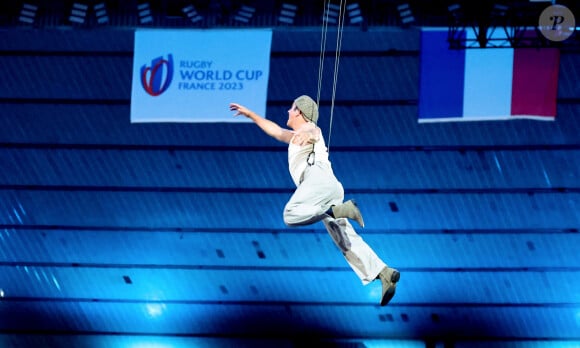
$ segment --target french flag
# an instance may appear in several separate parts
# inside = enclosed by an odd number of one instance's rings
[[[559,50],[555,48],[485,48],[449,49],[448,30],[443,28],[426,28],[421,31],[419,96],[418,114],[419,122],[502,120],[521,118],[544,120],[554,120],[556,116],[559,63]],[[473,33],[465,32],[466,38],[475,37]]]

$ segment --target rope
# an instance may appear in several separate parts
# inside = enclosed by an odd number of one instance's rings
[[[330,115],[329,130],[327,145],[327,151],[330,152],[330,143],[332,131],[334,108],[335,99],[338,75],[339,64],[345,15],[346,2],[345,0],[341,0],[339,8],[338,26],[334,68]],[[323,22],[322,29],[321,50],[319,66],[317,104],[319,105],[321,91],[324,59],[326,44],[326,37],[328,29],[328,7],[331,1],[329,0],[325,4],[325,19]]]
[[[330,0],[324,2],[324,11],[325,17],[322,24],[321,43],[319,61],[318,82],[317,99],[315,100],[319,106],[322,83],[323,70],[325,54],[326,46],[326,39],[328,24],[328,11],[325,9],[328,9],[328,5],[330,4]]]
[[[327,145],[328,152],[330,152],[330,143],[332,131],[333,117],[335,99],[338,74],[340,53],[342,42],[343,29],[344,25],[344,20],[346,11],[344,9],[346,6],[346,0],[341,0],[340,6],[338,26],[337,39],[335,56],[335,60],[332,91],[331,106],[330,118],[329,133]]]

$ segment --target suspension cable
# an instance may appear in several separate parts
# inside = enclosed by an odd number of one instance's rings
[[[330,2],[330,0],[324,2],[324,15],[322,23],[321,43],[319,61],[318,81],[317,100],[316,98],[317,105],[320,105],[320,97],[321,93],[323,72],[324,62],[326,47],[326,42],[328,27],[328,9]]]
[[[328,141],[327,142],[327,151],[330,152],[330,143],[332,131],[334,108],[338,75],[340,53],[341,49],[345,15],[346,11],[346,0],[340,0],[337,35],[334,70],[333,75],[333,79],[330,116]],[[326,43],[328,28],[328,16],[330,0],[327,0],[324,5],[325,11],[322,29],[321,48],[319,66],[318,81],[317,104],[320,105],[320,98],[322,85],[323,69],[326,47]]]
[[[329,133],[327,145],[328,152],[330,152],[330,142],[331,138],[333,121],[334,107],[336,92],[340,55],[341,48],[342,44],[342,40],[343,30],[344,25],[346,1],[345,0],[341,0],[340,5],[336,47],[333,80],[332,94],[331,103],[330,122],[329,129]]]

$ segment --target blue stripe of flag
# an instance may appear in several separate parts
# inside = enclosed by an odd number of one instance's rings
[[[450,50],[447,38],[447,31],[425,29],[421,31],[421,42],[420,77],[418,115],[419,119],[440,118],[460,118],[463,114],[465,50]]]

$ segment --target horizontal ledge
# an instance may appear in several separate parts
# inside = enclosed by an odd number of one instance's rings
[[[1,184],[0,191],[38,191],[53,192],[57,191],[64,192],[115,192],[124,193],[131,192],[154,193],[210,193],[215,194],[219,193],[238,194],[289,194],[295,191],[294,187],[218,187],[194,187],[130,186],[106,186],[70,185],[17,185]],[[411,195],[416,194],[526,194],[531,195],[535,194],[572,193],[580,193],[580,187],[565,187],[543,188],[526,187],[518,188],[509,188],[504,188],[430,188],[408,189],[384,188],[352,189],[347,190],[349,194],[407,194]]]
[[[18,231],[55,231],[86,232],[131,232],[138,233],[142,232],[149,233],[211,233],[218,234],[222,233],[229,234],[235,233],[240,234],[252,233],[253,234],[295,234],[304,235],[304,233],[320,233],[326,235],[327,231],[323,228],[289,228],[283,229],[261,228],[199,228],[177,227],[161,227],[119,226],[81,226],[59,225],[37,225],[15,224],[0,224],[0,229]],[[395,234],[410,235],[460,235],[465,234],[472,235],[477,234],[484,235],[497,234],[501,235],[506,234],[528,235],[533,234],[558,234],[579,233],[578,228],[572,227],[564,229],[547,229],[543,228],[533,229],[428,229],[365,229],[364,234],[382,234],[391,235]]]
[[[334,307],[338,306],[351,307],[379,307],[379,304],[364,302],[324,302],[302,301],[225,301],[221,300],[217,301],[179,300],[149,300],[115,299],[72,298],[29,297],[6,297],[1,300],[6,303],[32,303],[36,302],[63,303],[94,303],[137,304],[149,304],[158,303],[167,304],[190,305],[239,306],[294,306],[298,307],[325,306]],[[400,309],[405,308],[414,308],[418,307],[423,308],[578,308],[578,303],[492,303],[488,302],[480,303],[465,303],[461,302],[453,303],[432,303],[410,302],[406,303],[400,302],[388,304],[388,308],[396,307]]]
[[[0,97],[0,103],[11,104],[33,104],[38,105],[42,104],[87,105],[123,105],[130,106],[131,102],[130,98],[104,99],[98,99],[78,98],[74,99],[64,98],[51,98],[29,97],[25,98],[21,97]],[[326,100],[322,99],[319,103],[320,106],[410,106],[418,106],[418,99],[408,99],[354,100]],[[557,98],[557,104],[562,104],[571,105],[580,104],[580,98],[574,97],[569,98]],[[271,100],[267,101],[267,106],[288,106],[289,100]]]
[[[113,144],[50,143],[36,143],[0,142],[0,147],[4,149],[23,149],[46,150],[101,150],[124,151],[173,151],[196,152],[274,152],[287,153],[287,147],[284,143],[278,146],[252,146],[244,145],[240,146],[216,145],[212,146],[202,145],[153,145]],[[537,144],[515,145],[434,145],[427,146],[409,145],[375,146],[332,146],[332,152],[394,152],[458,152],[462,154],[467,152],[520,151],[539,151],[556,150],[569,151],[580,150],[580,142],[576,144]]]
[[[263,272],[278,272],[282,271],[297,272],[351,272],[350,267],[332,267],[278,266],[248,266],[226,265],[201,265],[197,264],[193,265],[183,264],[137,264],[133,263],[121,264],[95,263],[46,262],[33,262],[5,261],[0,263],[0,267],[23,267],[46,268],[60,268],[64,269],[73,268],[77,269],[81,268],[86,269],[142,269],[153,270],[153,269],[164,270],[213,271],[228,271]],[[486,273],[513,272],[539,273],[554,272],[580,272],[580,266],[576,267],[471,267],[435,267],[431,268],[425,267],[397,267],[398,270],[404,273]]]

